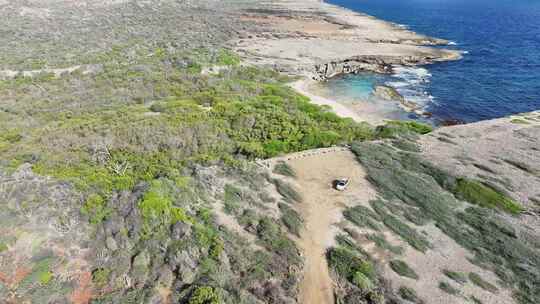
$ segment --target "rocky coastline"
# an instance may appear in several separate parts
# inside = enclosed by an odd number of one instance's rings
[[[423,36],[392,23],[380,20],[368,15],[358,13],[333,5],[313,0],[297,1],[286,0],[272,3],[271,9],[248,10],[239,17],[255,25],[250,32],[242,34],[240,39],[231,41],[231,47],[237,51],[247,63],[270,67],[290,75],[307,77],[317,81],[324,81],[341,74],[354,73],[361,71],[370,71],[380,73],[391,73],[393,65],[413,66],[430,64],[441,61],[459,60],[462,54],[458,51],[430,47],[437,45],[449,45],[447,40]]]
[[[458,51],[432,47],[448,45],[449,41],[417,34],[393,23],[380,20],[368,15],[355,12],[344,8],[318,1],[307,0],[301,1],[282,0],[271,3],[266,9],[246,10],[239,17],[251,24],[250,31],[241,34],[239,39],[234,39],[228,43],[243,59],[246,63],[260,66],[269,67],[282,73],[301,78],[307,81],[323,82],[340,75],[365,71],[392,75],[394,66],[417,66],[462,59],[462,54]],[[394,99],[406,112],[413,112],[420,116],[429,117],[430,113],[423,111],[420,106],[401,97]],[[340,105],[335,104],[334,111],[344,112]],[[336,103],[328,100],[324,104]],[[305,86],[295,84],[295,88]],[[302,89],[303,94],[309,93]]]

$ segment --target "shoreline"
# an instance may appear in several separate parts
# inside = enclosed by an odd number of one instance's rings
[[[240,35],[241,38],[230,42],[232,48],[249,64],[271,68],[285,74],[303,78],[289,85],[296,91],[310,98],[314,104],[329,106],[338,115],[356,120],[379,123],[391,118],[384,117],[383,113],[361,111],[370,105],[348,105],[317,94],[308,88],[310,83],[322,82],[336,76],[364,71],[386,74],[392,74],[394,66],[415,67],[445,61],[460,60],[463,52],[459,51],[431,47],[435,45],[449,45],[450,41],[430,37],[416,33],[394,23],[336,5],[314,0],[293,1],[289,0],[281,0],[261,9],[243,13],[239,18],[252,23],[253,29]],[[414,107],[408,111],[405,105],[400,107],[405,113],[414,112],[419,108]]]
[[[339,101],[318,94],[309,87],[320,83],[308,78],[303,78],[303,79],[295,81],[289,84],[289,86],[299,93],[309,98],[313,104],[329,107],[336,115],[345,118],[350,118],[357,122],[366,122],[373,125],[377,125],[384,124],[385,121],[394,119],[389,117],[384,116],[382,112],[373,111],[368,108],[370,106],[364,101],[355,102],[354,106],[345,104]],[[396,110],[399,106],[395,106]]]

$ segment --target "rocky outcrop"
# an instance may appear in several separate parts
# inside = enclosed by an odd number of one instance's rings
[[[341,74],[356,73],[362,71],[369,71],[379,73],[392,73],[392,65],[402,65],[406,66],[430,64],[437,61],[458,59],[457,57],[449,55],[441,57],[421,56],[408,56],[404,57],[400,56],[362,56],[354,57],[349,59],[337,60],[329,62],[317,64],[314,67],[314,72],[313,79],[319,81],[324,81],[328,79]]]
[[[395,88],[388,86],[381,85],[374,88],[373,95],[378,98],[389,101],[394,101],[399,102],[402,107],[403,107],[405,111],[409,112],[413,112],[418,115],[426,117],[430,117],[432,114],[423,110],[421,106],[413,102],[406,100]]]
[[[375,87],[373,93],[374,96],[377,97],[381,99],[393,101],[400,101],[400,102],[405,100],[404,98],[395,88],[387,86],[380,85]]]

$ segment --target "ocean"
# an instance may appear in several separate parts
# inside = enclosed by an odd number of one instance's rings
[[[441,63],[413,68],[400,68],[394,76],[375,75],[368,73],[338,77],[328,82],[325,86],[334,94],[342,97],[363,99],[368,95],[372,86],[376,84],[385,84],[395,87],[405,98],[423,105],[425,110],[433,114],[432,119],[435,123],[448,120],[470,122],[506,116],[512,114],[540,109],[540,0],[332,0],[327,2],[371,15],[384,20],[390,21],[422,34],[451,41],[451,45],[443,47],[465,51],[464,58],[458,61]],[[417,118],[412,114],[408,114],[408,118]]]

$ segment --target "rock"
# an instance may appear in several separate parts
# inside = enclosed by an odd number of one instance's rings
[[[191,225],[188,224],[183,222],[178,222],[172,227],[171,238],[175,240],[179,240],[183,238],[188,237],[191,235]]]
[[[184,284],[191,284],[193,283],[195,279],[197,274],[195,270],[187,267],[180,267],[178,271],[179,276]]]
[[[118,247],[117,243],[113,237],[107,237],[106,242],[106,246],[108,249],[112,251],[116,251],[118,248]]]
[[[152,304],[164,304],[165,302],[163,298],[159,293],[158,291],[154,290],[149,298],[147,303]]]
[[[196,269],[198,265],[198,259],[199,255],[196,250],[181,250],[183,251],[174,252],[173,255],[169,255],[169,265],[177,269],[179,279],[181,279],[183,283],[188,284],[192,284],[196,277]]]
[[[164,265],[159,268],[159,272],[158,283],[163,286],[166,287],[171,287],[174,281],[174,273],[166,266]]]
[[[111,218],[107,219],[104,226],[105,230],[105,234],[109,236],[119,233],[123,226],[124,219],[122,217],[116,216],[112,216]]]
[[[440,122],[441,127],[442,126],[450,126],[464,124],[465,122],[461,120],[457,119],[447,119]]]
[[[148,269],[150,262],[150,258],[147,252],[143,251],[137,255],[133,260],[132,269],[132,275],[137,281],[142,282],[146,281],[148,274]]]
[[[398,101],[402,103],[405,101],[404,97],[395,89],[392,87],[380,85],[374,88],[373,95],[377,97],[385,100]]]

